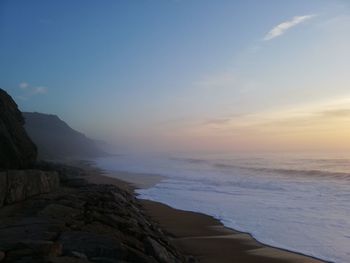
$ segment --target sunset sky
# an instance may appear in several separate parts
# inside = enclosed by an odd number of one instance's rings
[[[122,148],[187,151],[350,151],[350,1],[297,0],[285,1],[272,0],[222,1],[188,0],[100,1],[2,1],[0,3],[0,86],[13,96],[22,110],[56,114],[74,128],[94,138],[114,142]]]

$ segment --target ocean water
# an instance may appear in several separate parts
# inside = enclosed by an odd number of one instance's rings
[[[239,155],[235,154],[215,155],[174,155],[123,155],[98,159],[97,164],[102,168],[113,171],[124,171],[148,174],[156,174],[163,175],[164,179],[153,187],[137,190],[141,198],[158,201],[179,209],[205,213],[219,219],[225,226],[249,233],[262,243],[298,252],[332,262],[350,263],[350,155],[338,154],[319,155],[311,154],[254,154]]]

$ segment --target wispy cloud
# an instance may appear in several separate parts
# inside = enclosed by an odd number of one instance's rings
[[[277,132],[292,133],[297,130],[309,130],[317,132],[317,130],[326,127],[327,129],[336,131],[340,127],[349,127],[350,113],[350,97],[349,99],[336,101],[318,105],[306,105],[305,107],[301,107],[283,110],[283,109],[268,112],[259,112],[247,114],[235,115],[227,116],[204,120],[199,126],[204,129],[219,128],[224,132],[231,133],[233,130],[244,134],[249,131],[262,132]]]
[[[222,117],[224,118],[214,118],[206,120],[202,123],[205,125],[226,125],[230,123],[231,122],[231,118],[227,117]]]
[[[293,17],[291,20],[285,21],[279,24],[274,27],[265,35],[263,39],[264,41],[268,41],[273,39],[282,35],[288,30],[316,16],[317,15],[312,14],[311,15],[297,16]]]
[[[47,89],[48,91],[47,87],[41,86],[37,86],[39,87],[35,87],[32,89],[34,94],[43,94],[47,93]]]
[[[29,86],[30,85],[26,82],[22,82],[19,84],[19,88],[23,90],[27,89]]]
[[[350,109],[348,108],[341,108],[339,109],[331,109],[323,111],[318,113],[321,117],[328,118],[350,118]]]
[[[44,86],[33,86],[31,85],[27,82],[20,82],[18,86],[22,91],[24,94],[20,96],[22,100],[23,99],[27,99],[32,96],[41,94],[45,94],[48,92],[48,88]]]

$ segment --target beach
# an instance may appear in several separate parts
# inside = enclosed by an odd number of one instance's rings
[[[264,1],[157,0],[147,1],[4,1],[0,1],[0,67],[3,73],[0,79],[0,263],[196,263],[305,262],[350,263],[350,0]]]
[[[143,208],[147,214],[165,230],[170,236],[175,245],[187,256],[192,256],[200,262],[210,263],[221,262],[245,262],[249,263],[256,262],[266,262],[277,263],[282,262],[309,263],[324,262],[314,258],[272,247],[257,242],[251,235],[227,228],[218,220],[210,216],[198,213],[179,210],[160,203],[147,200],[140,200]],[[102,174],[94,172],[89,177],[89,181],[95,183],[113,184],[119,187],[130,187],[134,189],[142,187],[150,187],[160,180],[160,176],[142,176],[142,174],[121,172],[117,172]]]

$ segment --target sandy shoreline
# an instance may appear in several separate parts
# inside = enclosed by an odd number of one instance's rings
[[[193,255],[202,262],[208,263],[245,262],[249,263],[254,262],[266,262],[277,263],[282,262],[309,263],[324,262],[314,258],[272,247],[257,242],[251,235],[227,228],[219,221],[210,216],[198,213],[179,210],[160,203],[146,200],[140,200],[147,214],[163,228],[172,238],[176,246],[187,255]],[[114,184],[120,187],[133,189],[138,188],[148,188],[160,181],[163,177],[156,175],[146,175],[123,172],[117,172],[112,174],[92,173],[89,177],[89,181],[95,183]]]

